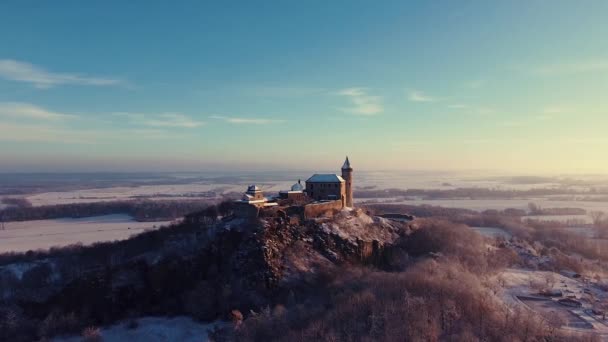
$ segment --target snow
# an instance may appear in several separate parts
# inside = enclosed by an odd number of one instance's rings
[[[492,227],[469,227],[473,230],[484,236],[492,238],[501,237],[506,238],[504,239],[510,240],[512,236],[510,233],[500,228]]]
[[[397,231],[391,221],[380,217],[371,217],[360,211],[348,208],[345,208],[330,220],[323,218],[317,219],[321,224],[321,229],[326,233],[331,234],[335,234],[348,241],[355,244],[357,239],[368,241],[377,240],[383,242],[391,242],[398,238]],[[368,228],[373,224],[373,229]]]
[[[216,322],[207,324],[203,324],[195,321],[188,317],[181,316],[172,318],[158,317],[148,317],[137,319],[137,327],[129,330],[127,322],[120,323],[112,326],[101,329],[101,336],[104,342],[134,342],[138,341],[155,342],[171,342],[175,341],[186,342],[196,342],[209,341],[207,330],[216,326],[221,327],[230,325],[225,322]],[[83,337],[77,336],[63,337],[52,339],[53,342],[81,342]]]
[[[523,216],[522,219],[526,219],[542,221],[557,221],[565,223],[569,221],[576,221],[580,222],[584,224],[588,224],[592,223],[592,218],[588,215],[532,215],[530,216]]]
[[[595,286],[580,279],[574,279],[554,272],[523,269],[507,269],[497,276],[503,287],[503,299],[507,302],[519,305],[524,305],[529,308],[547,318],[556,314],[564,319],[566,326],[572,330],[587,331],[591,329],[605,337],[608,332],[608,326],[587,313],[591,305],[586,300],[585,292],[592,293],[595,298],[603,298],[607,295]],[[586,308],[574,309],[556,303],[559,298],[543,298],[537,295],[538,290],[532,288],[533,284],[546,287],[549,279],[553,285],[552,290],[560,290],[565,296],[572,295],[583,303]]]
[[[391,201],[385,198],[376,199],[381,203],[390,203],[408,205],[426,205],[446,207],[470,209],[480,211],[491,209],[496,210],[502,210],[511,208],[527,210],[529,202],[533,202],[544,208],[581,208],[588,212],[595,211],[603,211],[608,213],[608,202],[590,201],[568,201],[554,200],[543,198],[502,199],[483,199],[478,200],[466,199],[449,199],[427,200],[417,199],[419,200],[405,200],[400,198],[396,198]],[[355,202],[369,202],[370,198],[363,198],[357,199],[355,191]]]
[[[308,183],[310,182],[313,183],[332,183],[345,182],[345,181],[342,177],[335,174],[315,174],[305,181]]]
[[[20,252],[39,249],[47,249],[54,246],[65,246],[70,244],[81,243],[86,245],[102,241],[122,240],[148,229],[153,229],[170,223],[169,221],[147,222],[137,222],[131,216],[124,214],[115,214],[100,216],[74,219],[68,218],[61,219],[12,222],[5,223],[5,230],[0,230],[0,253],[13,251]]]
[[[39,264],[38,262],[23,262],[21,263],[15,263],[0,267],[0,270],[4,270],[9,271],[13,273],[17,279],[21,280],[23,276],[25,273]]]

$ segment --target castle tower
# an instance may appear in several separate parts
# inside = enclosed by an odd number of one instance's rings
[[[347,207],[353,207],[353,191],[352,193],[353,170],[350,164],[348,157],[346,157],[345,161],[342,167],[342,177],[345,181],[345,190],[346,194],[345,205]]]

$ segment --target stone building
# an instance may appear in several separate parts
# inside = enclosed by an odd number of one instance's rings
[[[252,205],[260,207],[267,206],[272,206],[277,204],[268,200],[270,199],[265,197],[262,191],[258,186],[254,185],[249,185],[246,191],[241,199],[236,201],[238,203]]]
[[[278,197],[266,198],[261,189],[255,185],[248,186],[247,190],[239,200],[235,201],[235,214],[240,217],[245,217],[250,218],[258,216],[261,210],[267,207],[288,206],[299,206],[302,210],[303,217],[314,217],[346,207],[353,207],[353,193],[352,189],[353,175],[353,171],[348,158],[347,156],[341,168],[341,176],[337,174],[315,174],[306,180],[306,184],[304,187],[300,180],[292,186],[290,190],[279,191]]]
[[[306,193],[309,198],[318,201],[327,201],[338,200],[342,201],[342,207],[353,207],[352,178],[353,171],[348,158],[347,156],[342,168],[342,176],[335,174],[315,174],[306,181]]]
[[[292,186],[290,190],[286,191],[285,190],[279,192],[279,198],[285,200],[301,201],[306,199],[306,195],[304,192],[304,188],[302,184],[301,185],[301,180],[297,180],[299,181],[293,185]]]

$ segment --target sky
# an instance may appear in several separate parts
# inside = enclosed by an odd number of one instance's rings
[[[483,170],[523,173],[608,173],[608,1],[569,1],[354,1],[99,1],[95,2],[7,0],[0,2],[0,172],[137,171],[163,171],[339,169],[346,154],[359,170]]]

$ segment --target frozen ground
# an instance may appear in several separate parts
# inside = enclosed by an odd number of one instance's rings
[[[484,236],[492,238],[501,237],[505,238],[507,240],[511,239],[511,237],[512,237],[510,233],[500,228],[492,227],[471,227],[471,229],[475,231]]]
[[[593,219],[588,215],[533,215],[531,216],[523,216],[522,219],[527,219],[543,221],[556,221],[565,223],[570,221],[571,222],[575,221],[580,222],[584,224],[591,224]]]
[[[608,338],[608,325],[597,316],[591,314],[590,310],[592,306],[591,298],[604,298],[608,295],[592,283],[581,278],[574,279],[555,272],[520,269],[507,269],[497,277],[503,288],[503,297],[505,301],[518,305],[522,305],[539,314],[546,319],[551,320],[557,317],[562,321],[564,328],[579,332],[592,331],[604,338]],[[557,300],[569,296],[583,302],[583,308],[573,308],[558,304]],[[553,299],[537,295],[542,288],[561,291],[564,295]]]
[[[526,198],[522,199],[481,200],[459,199],[422,200],[397,200],[388,203],[411,205],[426,205],[470,209],[480,211],[491,209],[498,210],[509,208],[513,208],[527,210],[529,202],[533,202],[544,208],[582,208],[588,212],[593,211],[603,211],[608,213],[608,202],[584,201],[567,201],[551,200],[543,198]],[[385,199],[381,199],[380,203],[387,203]],[[361,199],[363,201],[369,199]]]
[[[35,206],[76,203],[84,203],[139,199],[143,198],[157,200],[207,199],[220,198],[222,194],[233,192],[245,192],[248,183],[239,184],[203,183],[193,183],[191,184],[153,185],[149,185],[129,187],[117,187],[62,191],[48,192],[30,195],[25,197]],[[259,183],[261,188],[265,191],[270,192],[277,192],[281,190],[290,188],[293,182],[288,182],[280,181],[278,182],[267,182]],[[214,192],[216,196],[212,196],[209,192]]]
[[[47,249],[54,246],[63,246],[76,243],[91,244],[95,242],[119,240],[125,239],[146,229],[152,229],[171,223],[167,221],[153,222],[136,222],[131,216],[123,214],[115,214],[101,216],[75,219],[67,218],[63,219],[43,220],[5,223],[5,230],[0,230],[0,253],[13,251],[18,252],[40,249]]]
[[[196,322],[188,317],[176,317],[172,318],[156,317],[145,317],[137,320],[137,327],[132,329],[127,328],[127,323],[122,323],[101,329],[102,342],[136,342],[140,341],[151,342],[171,342],[175,341],[186,342],[202,342],[209,341],[207,330],[217,326],[227,325],[227,323],[218,323],[204,324]],[[84,339],[79,336],[71,336],[73,337],[54,338],[52,342],[80,342]]]

